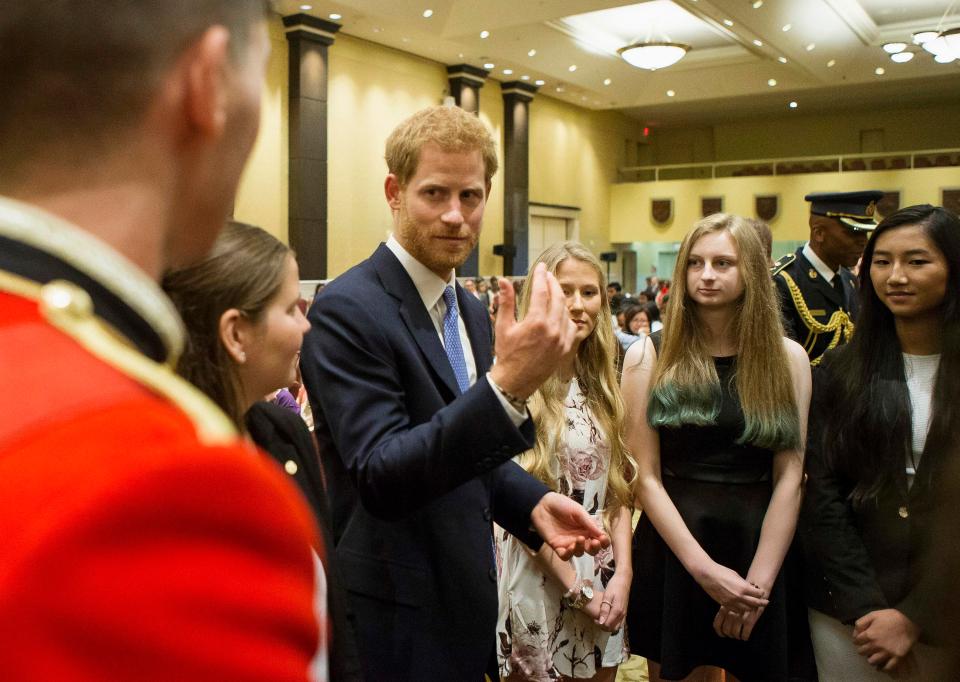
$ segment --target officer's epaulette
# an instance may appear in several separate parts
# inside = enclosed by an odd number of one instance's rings
[[[775,263],[771,268],[771,275],[775,275],[777,274],[786,267],[795,261],[796,257],[796,253],[790,253],[783,256],[775,262]]]

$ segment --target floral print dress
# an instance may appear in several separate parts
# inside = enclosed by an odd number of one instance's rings
[[[561,676],[587,678],[594,676],[600,667],[614,667],[628,658],[623,629],[610,633],[603,631],[584,612],[563,605],[564,586],[542,571],[528,548],[498,526],[495,530],[499,583],[499,612],[497,634],[499,668],[502,677],[519,672],[533,682],[557,681]],[[608,442],[593,419],[578,381],[572,380],[565,403],[566,439],[559,457],[560,473],[558,491],[581,503],[600,525],[606,496],[610,457]],[[571,558],[570,562],[576,570],[578,579],[592,579],[594,590],[604,590],[614,571],[612,549],[608,547],[597,555]]]

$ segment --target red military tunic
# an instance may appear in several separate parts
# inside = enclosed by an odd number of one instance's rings
[[[77,274],[94,277],[79,261],[106,253],[102,244],[91,254],[71,254],[67,245],[90,244],[86,233],[62,243],[55,234],[79,232],[49,216],[44,225],[22,205],[0,199],[0,675],[5,680],[305,680],[319,641],[313,607],[315,576],[310,546],[317,543],[311,514],[279,469],[231,435],[226,419],[198,392],[177,378],[165,363],[151,360],[124,333],[124,314],[143,320],[136,311],[163,311],[166,303],[147,279],[121,259],[113,262],[135,286],[115,301]],[[62,279],[87,284],[91,295],[74,284],[45,284],[63,258]],[[143,295],[158,295],[132,312],[121,309],[124,302]],[[115,323],[106,326],[99,316],[101,306]]]

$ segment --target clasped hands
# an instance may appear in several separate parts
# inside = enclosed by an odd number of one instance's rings
[[[742,577],[734,571],[712,561],[697,579],[699,584],[720,607],[713,621],[713,628],[718,636],[738,639],[744,641],[748,640],[756,623],[769,603],[769,590]]]
[[[853,640],[859,654],[866,657],[869,664],[877,669],[888,673],[895,670],[901,672],[914,664],[911,651],[918,638],[919,632],[918,628],[907,616],[897,609],[888,608],[870,612],[857,620],[854,625]]]

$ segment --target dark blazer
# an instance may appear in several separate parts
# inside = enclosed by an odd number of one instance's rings
[[[811,328],[810,319],[817,323],[827,325],[835,311],[843,310],[852,322],[856,321],[859,310],[859,301],[855,279],[850,271],[842,267],[839,271],[844,291],[842,296],[831,284],[822,277],[803,254],[801,246],[794,254],[789,254],[778,260],[772,270],[773,278],[780,301],[786,335],[801,344],[807,352],[811,361],[816,361],[829,348],[835,332],[820,332]],[[793,282],[809,317],[805,315],[794,298],[787,277]],[[837,345],[848,342],[849,338],[843,333]]]
[[[326,286],[308,315],[312,326],[303,346],[302,371],[314,410],[315,430],[329,484],[337,557],[356,618],[361,659],[368,680],[481,680],[492,655],[497,612],[496,573],[490,523],[494,521],[535,548],[540,540],[529,529],[529,513],[548,489],[507,459],[533,446],[534,430],[529,418],[519,430],[509,418],[484,376],[492,361],[490,318],[477,300],[457,286],[458,301],[476,361],[478,380],[462,395],[432,321],[410,277],[390,250],[382,244],[370,258]]]
[[[256,402],[243,417],[250,436],[261,449],[279,464],[296,483],[313,510],[327,553],[323,563],[325,569],[328,615],[331,631],[329,640],[328,657],[330,681],[338,682],[357,682],[363,680],[357,649],[354,624],[348,616],[346,596],[341,575],[336,564],[331,530],[329,505],[323,482],[318,455],[309,431],[301,417],[287,408],[267,402]]]
[[[920,461],[913,485],[908,489],[903,467],[896,481],[882,489],[875,500],[855,508],[849,498],[856,484],[834,461],[826,444],[831,439],[826,430],[830,413],[837,411],[835,379],[831,364],[839,351],[832,351],[825,357],[824,366],[815,368],[806,457],[807,482],[799,529],[806,559],[807,597],[809,606],[849,624],[871,611],[895,607],[916,623],[923,621],[928,598],[925,579],[920,567],[925,564],[930,547],[928,534],[935,506],[928,468],[937,465],[938,456],[926,451]]]

